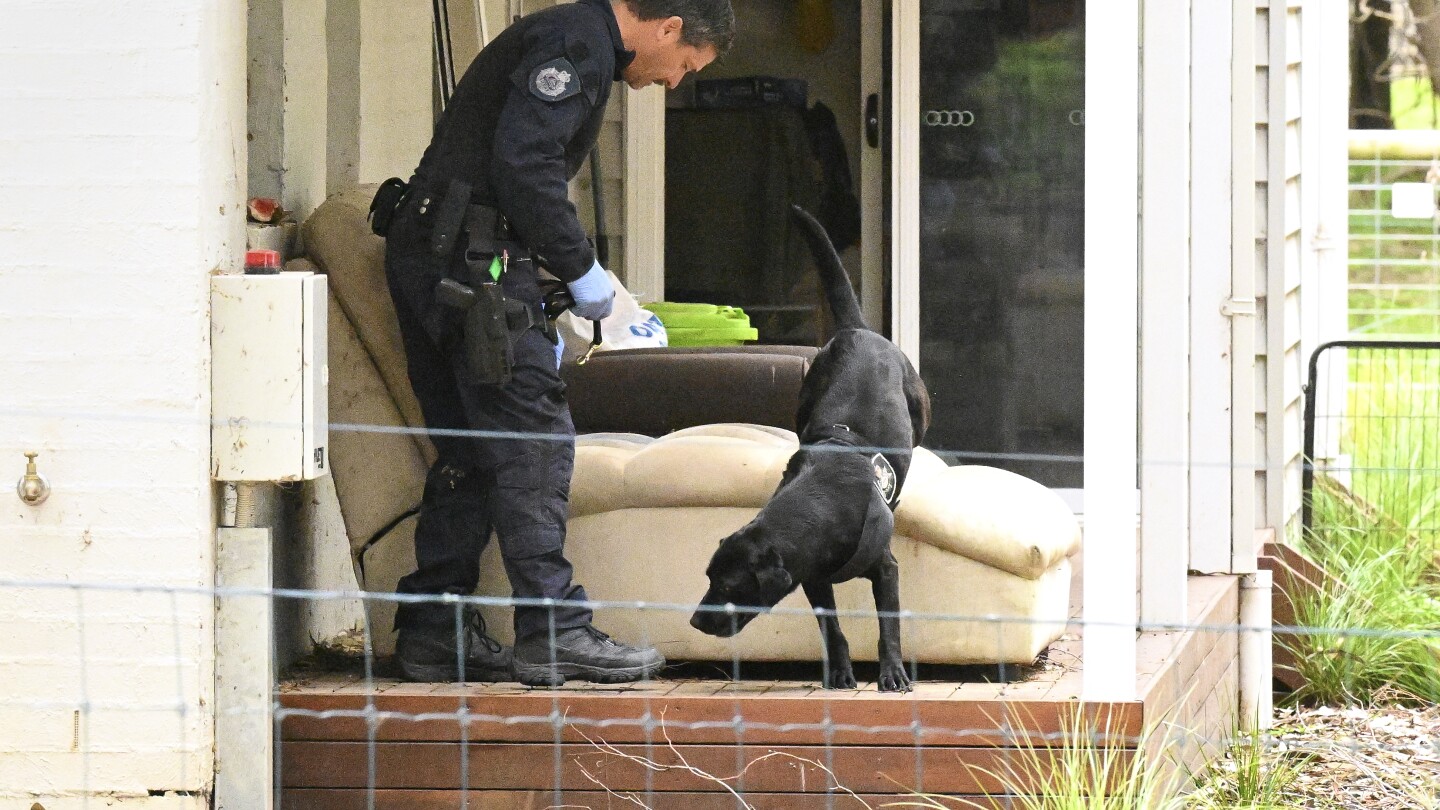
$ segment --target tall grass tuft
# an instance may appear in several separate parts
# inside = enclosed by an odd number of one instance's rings
[[[1335,578],[1320,593],[1301,597],[1296,606],[1297,624],[1315,631],[1286,637],[1286,643],[1296,655],[1298,672],[1307,682],[1290,697],[1297,702],[1331,705],[1370,705],[1379,692],[1397,691],[1425,701],[1440,701],[1440,640],[1435,635],[1440,626],[1440,592],[1435,584],[1428,551],[1421,550],[1391,532],[1334,527],[1308,544],[1306,551]],[[1317,516],[1322,508],[1323,500],[1316,500]]]
[[[1006,750],[1000,768],[973,767],[975,771],[989,777],[1003,786],[1002,794],[987,794],[988,804],[1018,810],[1134,810],[1141,808],[1176,810],[1187,806],[1176,796],[1181,779],[1177,769],[1157,767],[1144,756],[1149,735],[1143,736],[1137,743],[1081,717],[1079,712],[1062,723],[1063,734],[1054,746],[1038,745],[1027,736],[1016,740],[1016,748]],[[978,807],[973,801],[935,794],[916,794],[908,799],[887,803],[882,807],[905,807],[950,810]]]
[[[1327,629],[1317,634],[1288,636],[1283,642],[1296,654],[1298,672],[1309,682],[1291,697],[1298,702],[1361,706],[1373,702],[1378,692],[1394,690],[1424,701],[1440,701],[1440,586],[1435,565],[1440,503],[1440,363],[1422,353],[1361,350],[1351,360],[1342,451],[1350,454],[1355,468],[1349,486],[1317,473],[1311,534],[1302,539],[1302,549],[1334,578],[1319,594],[1298,598],[1295,618],[1301,626]]]
[[[1233,808],[1251,808],[1255,810],[1287,810],[1291,808],[1314,807],[1313,800],[1295,795],[1294,785],[1313,756],[1303,756],[1297,760],[1280,756],[1270,750],[1268,738],[1260,731],[1243,732],[1230,744],[1224,758],[1211,764],[1209,771],[1198,780],[1197,789],[1190,794],[1184,807],[1188,810],[1229,810]]]

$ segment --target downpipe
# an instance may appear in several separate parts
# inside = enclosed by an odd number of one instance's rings
[[[1241,729],[1248,732],[1264,731],[1273,725],[1273,686],[1272,575],[1270,571],[1261,570],[1241,577],[1239,599],[1239,705]]]

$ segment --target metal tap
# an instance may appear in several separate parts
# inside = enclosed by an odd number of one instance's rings
[[[17,494],[24,503],[34,506],[44,502],[48,497],[51,491],[51,487],[47,477],[38,473],[35,460],[39,452],[24,452],[27,459],[26,472],[17,483]]]

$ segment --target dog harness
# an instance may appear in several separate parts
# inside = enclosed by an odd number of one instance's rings
[[[855,552],[849,560],[828,579],[833,585],[854,579],[874,565],[884,551],[888,538],[877,534],[871,535],[862,532]],[[883,453],[877,452],[867,456],[875,477],[875,487],[892,513],[898,506],[899,485],[893,466]],[[858,436],[847,425],[836,424],[818,433],[821,437],[810,446],[836,445],[864,450]]]
[[[875,480],[875,485],[886,505],[893,511],[898,507],[900,482],[892,464],[882,451],[868,455]],[[859,437],[847,425],[835,424],[829,428],[818,432],[820,438],[812,443],[812,447],[827,444],[846,446],[858,449],[868,449],[861,442]]]

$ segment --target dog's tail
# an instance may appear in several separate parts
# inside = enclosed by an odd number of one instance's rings
[[[859,304],[846,272],[823,226],[811,215],[798,205],[792,205],[792,214],[801,223],[803,232],[818,266],[823,288],[838,329],[867,329]]]

